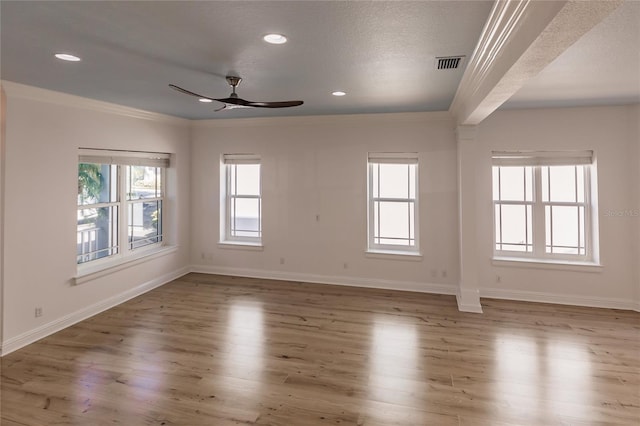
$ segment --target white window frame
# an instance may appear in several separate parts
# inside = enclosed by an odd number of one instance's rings
[[[597,225],[593,211],[597,209],[594,202],[597,185],[595,181],[594,157],[592,151],[522,152],[507,152],[500,151],[492,153],[492,167],[506,166],[531,167],[533,172],[532,187],[532,200],[514,201],[495,200],[493,194],[493,251],[494,259],[501,260],[512,258],[534,262],[583,263],[593,264],[598,262],[597,242]],[[546,249],[548,244],[546,232],[546,206],[567,206],[584,208],[584,254],[547,253]],[[532,218],[532,251],[497,250],[497,246],[501,243],[496,238],[497,234],[496,205],[520,205],[531,206]],[[545,166],[584,166],[584,196],[583,201],[569,202],[543,201],[542,174]]]
[[[159,153],[90,149],[80,148],[78,164],[84,163],[110,165],[116,165],[117,194],[115,202],[101,203],[90,205],[78,205],[76,210],[107,206],[117,206],[116,230],[117,240],[115,253],[101,258],[78,263],[79,276],[124,262],[131,258],[135,258],[148,254],[161,248],[166,244],[164,232],[166,220],[166,207],[165,203],[166,185],[166,170],[169,166],[170,153]],[[129,241],[129,206],[141,202],[155,202],[160,200],[161,204],[160,220],[164,222],[158,226],[161,226],[160,241],[135,248],[134,249]],[[126,191],[125,166],[138,166],[159,167],[161,171],[161,196],[152,198],[137,200],[128,200]],[[76,255],[78,261],[81,255]]]
[[[417,153],[369,153],[367,161],[367,195],[368,231],[367,252],[373,253],[411,255],[415,256],[420,254],[419,209],[419,165]],[[413,245],[408,244],[404,245],[382,244],[376,243],[376,240],[381,238],[376,231],[375,220],[375,215],[376,203],[381,202],[391,202],[406,203],[413,206],[413,222],[410,218],[412,214],[408,213],[409,229],[413,228]],[[415,188],[414,197],[410,196],[409,188],[407,188],[407,198],[386,198],[377,196],[374,192],[374,168],[381,164],[400,164],[409,166],[415,165],[414,181],[413,183]],[[378,181],[378,189],[380,185]]]
[[[262,171],[261,156],[254,154],[223,154],[221,158],[221,209],[220,226],[221,244],[247,245],[254,246],[262,246],[262,238],[263,234],[262,221]],[[233,208],[233,203],[238,199],[258,199],[258,236],[255,237],[234,235],[234,218],[232,214]],[[246,195],[232,194],[232,168],[237,168],[238,165],[256,165],[260,166],[259,181],[259,195]]]

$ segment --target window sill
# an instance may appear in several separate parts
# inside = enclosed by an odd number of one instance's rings
[[[573,261],[545,259],[533,259],[509,257],[494,257],[492,261],[493,266],[524,268],[536,269],[557,270],[582,272],[597,273],[602,273],[603,267],[601,264],[593,262]]]
[[[257,243],[242,241],[218,241],[218,247],[222,249],[242,250],[255,251],[263,251],[264,247],[261,243]]]
[[[151,249],[125,257],[120,257],[116,259],[108,260],[97,265],[91,265],[90,263],[84,264],[78,266],[77,275],[72,279],[75,286],[116,272],[169,254],[174,253],[178,250],[178,246],[164,246],[155,249]]]
[[[380,259],[392,260],[415,261],[422,261],[423,257],[419,252],[402,251],[378,250],[366,250],[365,253],[365,257],[369,258]]]

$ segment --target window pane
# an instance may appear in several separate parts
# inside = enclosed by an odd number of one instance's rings
[[[578,238],[580,233],[578,228],[579,222],[579,208],[572,206],[548,206],[546,210],[548,217],[546,224],[551,227],[547,231],[548,236],[546,249],[547,253],[572,254],[579,254],[578,248],[579,248]]]
[[[372,180],[372,193],[372,197],[377,198],[380,196],[379,193],[378,181],[379,173],[379,164],[370,164],[369,166],[371,170],[371,174],[370,176]]]
[[[415,199],[416,197],[416,175],[417,165],[413,164],[409,165],[408,164],[409,170],[409,198],[411,199]]]
[[[524,174],[525,172],[525,200],[528,201],[533,201],[533,175],[534,171],[533,167],[525,167]]]
[[[503,250],[532,251],[531,230],[531,212],[527,205],[501,205],[498,214],[500,214],[502,236]]]
[[[78,205],[87,205],[101,203],[117,202],[117,166],[115,165],[88,163],[79,163],[78,170]]]
[[[376,212],[379,216],[376,221],[379,221],[379,233],[377,229],[375,237],[389,241],[380,244],[390,244],[413,245],[412,239],[409,232],[410,226],[411,212],[414,203],[398,202],[379,202]]]
[[[507,201],[525,201],[525,167],[500,167],[500,200]]]
[[[256,196],[260,195],[260,164],[238,164],[236,171],[237,175],[236,176],[237,180],[234,185],[235,192],[231,194],[240,195],[251,195]]]
[[[243,236],[260,237],[260,200],[255,198],[246,199],[244,198],[237,198],[233,197],[231,201],[231,236]]]
[[[585,180],[584,182],[585,174],[585,167],[583,166],[578,166],[576,167],[577,175],[577,192],[578,202],[585,202]]]
[[[405,164],[379,164],[380,184],[380,198],[409,198],[409,165]]]
[[[540,169],[541,173],[542,195],[542,201],[544,202],[548,202],[549,200],[549,167],[541,167]]]
[[[579,211],[579,222],[578,226],[579,238],[579,255],[585,255],[586,253],[585,227],[584,207],[578,207]]]
[[[154,198],[162,196],[161,185],[161,169],[157,167],[135,166],[125,166],[125,175],[127,200],[135,200],[147,198]]]
[[[576,166],[549,166],[550,188],[550,202],[576,202]]]
[[[494,214],[495,230],[495,234],[496,250],[500,250],[500,244],[502,240],[501,237],[501,205],[497,203],[494,207]]]
[[[237,173],[237,165],[227,165],[228,176],[229,180],[229,185],[230,195],[234,195],[238,192],[236,191]]]
[[[151,244],[157,243],[162,241],[162,220],[161,213],[162,201],[153,201],[151,202],[139,202],[129,204],[128,220],[128,238],[131,250],[133,249]]]
[[[499,195],[499,175],[500,167],[494,166],[492,168],[492,173],[493,195],[493,199],[494,201],[498,201],[500,200]]]
[[[106,257],[118,253],[117,225],[117,206],[109,206],[100,208],[88,209],[79,209],[77,216],[77,263],[82,263]]]

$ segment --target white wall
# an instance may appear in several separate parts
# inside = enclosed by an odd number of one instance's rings
[[[637,207],[638,176],[637,153],[638,135],[637,130],[638,106],[613,107],[513,110],[498,111],[480,124],[478,133],[477,202],[479,274],[480,291],[483,295],[590,305],[633,307],[633,299],[638,300],[637,271],[640,255],[638,248],[638,217],[609,215],[604,213],[632,210]],[[526,267],[506,267],[492,265],[491,150],[594,150],[597,160],[599,211],[601,272],[592,273],[550,269],[533,269]],[[495,278],[500,275],[500,284]]]
[[[3,307],[4,279],[4,221],[5,214],[4,207],[5,181],[4,175],[5,167],[5,147],[6,113],[6,102],[5,93],[2,87],[0,87],[0,346],[3,340],[3,327],[4,311]]]
[[[17,347],[121,299],[182,274],[191,266],[198,271],[428,291],[456,294],[458,280],[457,197],[456,144],[453,122],[447,113],[425,113],[226,120],[190,122],[6,82],[6,107],[2,109],[5,136],[2,140],[0,170],[2,236],[0,283],[3,350]],[[605,306],[638,307],[640,298],[640,219],[636,216],[604,216],[604,211],[640,210],[640,106],[498,111],[478,127],[477,200],[478,281],[482,295]],[[491,262],[491,150],[593,149],[597,153],[602,271],[594,273],[495,266]],[[178,247],[175,253],[75,286],[71,279],[76,273],[75,253],[77,154],[78,147],[159,151],[174,153],[168,177],[168,242]],[[366,257],[366,155],[374,151],[420,152],[420,243],[424,259],[416,261]],[[219,247],[219,169],[221,153],[259,153],[263,159],[263,207],[264,249],[256,252]],[[34,318],[34,307],[43,306],[44,316]]]
[[[632,116],[630,121],[632,138],[631,142],[635,154],[629,157],[634,164],[635,172],[632,184],[636,189],[635,208],[634,212],[636,231],[636,263],[636,274],[635,278],[636,286],[636,310],[640,311],[640,261],[637,260],[640,259],[640,105],[636,105],[630,112]]]
[[[195,123],[192,132],[192,262],[201,271],[359,285],[455,293],[458,278],[456,168],[456,145],[453,122],[447,113],[307,117],[271,119],[212,120]],[[367,152],[418,152],[420,156],[420,245],[424,257],[422,261],[392,260],[365,257],[367,229],[366,174]],[[225,153],[253,153],[262,155],[264,251],[252,251],[218,247],[219,231],[220,156]]]
[[[189,125],[187,121],[151,114],[62,94],[5,82],[4,87],[7,93],[6,128],[4,271],[4,348],[18,346],[81,316],[92,313],[86,308],[101,306],[104,302],[133,292],[141,286],[184,271],[188,263],[189,155]],[[78,147],[168,152],[173,154],[167,180],[167,197],[168,243],[179,247],[176,252],[79,285],[73,285],[72,277],[76,275],[76,205]],[[34,309],[37,305],[43,308],[43,317],[35,318]]]

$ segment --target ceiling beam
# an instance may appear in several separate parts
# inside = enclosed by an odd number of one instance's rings
[[[623,0],[604,0],[588,1],[580,0],[558,1],[512,0],[498,0],[494,5],[474,52],[471,57],[449,110],[459,125],[473,125],[478,124],[498,108],[523,86],[529,79],[535,76],[550,63],[596,25],[622,4]]]

